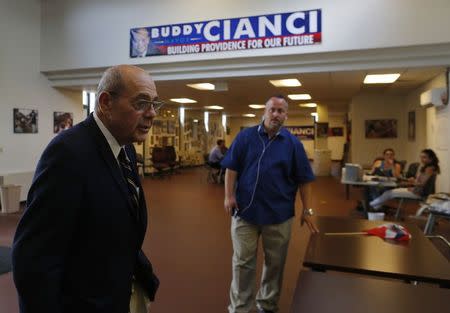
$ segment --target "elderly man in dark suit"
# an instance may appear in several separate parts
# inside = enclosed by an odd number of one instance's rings
[[[135,66],[120,65],[107,69],[98,86],[95,112],[84,121],[54,138],[44,151],[38,164],[32,186],[28,195],[26,209],[15,234],[13,249],[13,274],[19,297],[21,313],[63,313],[67,312],[88,313],[128,313],[133,280],[143,289],[148,297],[153,301],[159,283],[151,264],[141,249],[147,225],[147,213],[144,193],[138,178],[136,166],[136,154],[132,143],[144,141],[150,129],[157,110],[161,106],[153,80],[146,72]]]

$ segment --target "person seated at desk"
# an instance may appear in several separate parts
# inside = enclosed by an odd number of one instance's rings
[[[370,175],[400,178],[401,176],[401,167],[399,163],[395,159],[395,153],[392,148],[388,148],[383,151],[383,158],[377,158],[373,163]],[[369,201],[373,200],[379,196],[388,189],[378,186],[374,186],[367,189],[368,193],[367,197]]]
[[[401,167],[399,163],[395,159],[395,153],[392,148],[388,148],[383,151],[383,159],[376,159],[372,166],[371,175],[393,177],[399,178],[401,175]]]
[[[406,187],[393,189],[385,191],[382,195],[370,202],[370,206],[376,210],[379,210],[386,201],[396,198],[421,199],[423,197],[428,195],[430,191],[430,182],[432,183],[435,176],[440,173],[439,161],[434,151],[430,149],[423,149],[420,155],[421,166],[415,178],[409,178],[406,182]]]
[[[216,169],[221,169],[221,162],[224,157],[225,153],[227,149],[225,145],[225,141],[221,139],[217,140],[217,145],[211,150],[209,155],[208,162],[210,166]]]

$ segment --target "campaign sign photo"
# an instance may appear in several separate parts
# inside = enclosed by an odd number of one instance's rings
[[[321,9],[302,11],[237,18],[214,20],[180,24],[134,28],[130,30],[130,58],[145,57],[159,55],[172,55],[243,50],[266,48],[300,46],[321,43],[321,26],[322,22]]]

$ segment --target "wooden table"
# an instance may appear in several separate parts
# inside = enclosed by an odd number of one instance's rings
[[[386,277],[403,280],[435,283],[445,287],[450,287],[450,263],[434,246],[414,224],[399,223],[407,228],[412,235],[412,239],[406,243],[398,243],[384,240],[378,237],[365,235],[349,236],[326,236],[325,232],[356,232],[372,228],[387,222],[383,221],[373,221],[334,217],[317,217],[317,223],[320,233],[311,235],[304,259],[304,266],[320,271],[330,270]]]
[[[338,273],[323,273],[308,271],[301,271],[297,284],[290,313],[312,312],[317,313],[334,313],[338,312],[353,313],[425,313],[441,313],[448,309],[450,294],[450,290],[428,286],[415,286],[394,281],[390,281]]]

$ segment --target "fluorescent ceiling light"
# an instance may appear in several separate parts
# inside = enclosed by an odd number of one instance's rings
[[[396,81],[400,76],[400,74],[396,73],[392,74],[380,74],[366,75],[365,79],[364,80],[364,84],[383,84],[392,83]]]
[[[255,117],[256,115],[251,113],[249,114],[244,114],[241,116],[246,117]]]
[[[298,105],[301,107],[312,108],[313,108],[317,107],[317,103],[303,103]]]
[[[278,87],[297,87],[302,85],[298,79],[282,79],[280,80],[270,80],[270,83],[275,86]]]
[[[223,110],[224,108],[225,107],[214,105],[212,106],[205,106],[206,109],[219,110]]]
[[[171,99],[170,100],[170,101],[178,103],[198,103],[196,102],[198,101],[187,98],[173,98]]]
[[[292,94],[287,96],[292,100],[310,100],[312,99],[310,95],[308,94]]]
[[[250,104],[249,107],[253,109],[261,109],[265,108],[265,105],[263,104]]]
[[[202,90],[215,90],[215,85],[210,83],[198,83],[194,84],[187,84],[187,86],[195,89]]]

